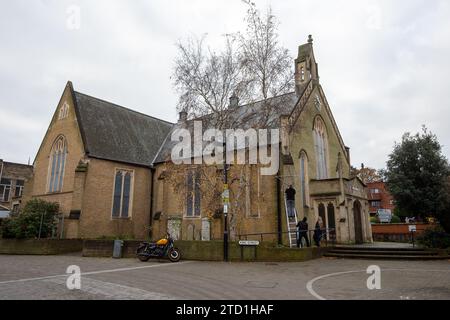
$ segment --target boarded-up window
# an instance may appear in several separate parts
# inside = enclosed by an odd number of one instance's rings
[[[249,217],[260,217],[260,211],[259,200],[260,194],[261,180],[260,171],[257,165],[251,165],[247,168],[246,181],[246,215]]]

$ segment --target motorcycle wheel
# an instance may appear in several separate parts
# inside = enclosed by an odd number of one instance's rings
[[[172,248],[169,252],[168,256],[170,261],[173,262],[179,262],[181,258],[181,254],[179,250],[175,248]]]
[[[139,260],[143,262],[147,262],[150,258],[151,257],[144,255],[142,255],[140,254],[145,252],[145,248],[139,248],[137,251],[137,255]]]

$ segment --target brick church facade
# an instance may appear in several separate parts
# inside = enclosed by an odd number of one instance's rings
[[[60,203],[63,219],[60,224],[64,238],[105,238],[122,237],[138,239],[163,237],[169,231],[176,239],[193,240],[219,240],[223,233],[223,214],[220,210],[220,194],[212,203],[205,198],[195,167],[187,167],[183,173],[173,169],[170,158],[171,134],[178,128],[190,125],[182,113],[178,123],[172,124],[75,91],[70,81],[64,91],[34,162],[34,174],[27,184],[24,200],[34,198]],[[230,176],[245,176],[247,183],[241,203],[242,210],[230,219],[232,240],[244,234],[285,232],[292,228],[286,216],[284,190],[291,184],[297,191],[296,203],[297,219],[307,216],[311,229],[320,216],[324,227],[334,231],[339,243],[359,243],[372,241],[366,186],[356,177],[350,177],[350,150],[343,141],[319,80],[318,67],[314,55],[312,41],[300,46],[296,62],[296,92],[272,99],[283,99],[283,106],[275,110],[273,127],[280,130],[280,167],[277,175],[263,176],[259,164],[243,170],[237,166],[230,166]],[[193,196],[180,193],[170,181],[175,174],[181,177]],[[258,113],[257,104],[250,106],[238,106],[239,114]],[[288,246],[290,240],[285,233],[280,240]],[[215,169],[210,175],[218,174]]]

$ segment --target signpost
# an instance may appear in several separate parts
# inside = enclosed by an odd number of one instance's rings
[[[247,247],[253,247],[254,249],[254,258],[256,261],[257,257],[257,248],[260,244],[260,242],[259,241],[255,241],[243,240],[244,241],[239,241],[239,244],[241,248],[241,261],[245,260],[244,259],[244,248]]]
[[[411,233],[411,237],[413,246],[414,249],[415,246],[415,242],[414,235],[417,231],[417,226],[415,225],[410,225],[408,226],[409,228],[409,232]]]
[[[380,222],[383,223],[390,223],[392,219],[392,214],[391,210],[387,209],[378,209],[377,214],[378,217]]]

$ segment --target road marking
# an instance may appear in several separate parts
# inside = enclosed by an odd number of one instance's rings
[[[365,272],[365,270],[363,271],[351,271],[332,273],[328,274],[317,277],[313,279],[308,282],[306,287],[309,293],[319,300],[327,300],[321,296],[317,294],[313,288],[313,284],[317,281],[326,278],[339,275],[355,273]]]
[[[313,284],[317,281],[326,278],[341,275],[355,273],[366,273],[366,270],[360,270],[356,271],[348,271],[333,273],[323,275],[315,278],[311,280],[307,283],[306,287],[309,293],[317,299],[320,300],[325,300],[327,299],[323,297],[316,293],[316,292],[313,288]],[[423,272],[450,272],[450,270],[428,270],[408,269],[382,269],[382,272],[391,271],[409,271],[418,272],[416,271]]]
[[[79,290],[85,293],[103,297],[109,300],[180,300],[179,298],[169,295],[157,292],[153,292],[115,283],[97,280],[91,278],[85,277],[82,282],[82,286]],[[60,285],[65,285],[66,281],[61,276],[60,278],[56,278],[44,280],[44,282],[57,284]]]
[[[148,266],[136,267],[131,267],[114,269],[94,271],[90,272],[81,273],[81,276],[93,275],[107,273],[113,273],[118,272],[131,271],[145,269],[161,267],[166,266],[166,267],[179,265],[191,263],[191,261],[188,261],[175,264],[157,264]],[[67,274],[60,274],[62,275],[57,275],[41,277],[23,279],[15,280],[4,281],[0,282],[0,285],[5,284],[35,281],[52,279],[62,277],[67,277],[71,275]]]

